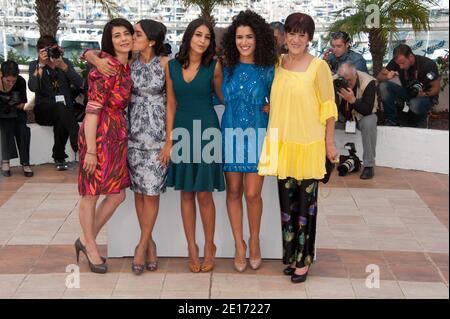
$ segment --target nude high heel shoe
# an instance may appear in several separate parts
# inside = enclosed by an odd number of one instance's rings
[[[236,257],[237,254],[235,252],[234,264],[234,268],[235,266],[236,271],[240,272],[244,272],[245,271],[247,267],[247,263],[246,254],[247,246],[244,240],[243,243],[243,244],[245,248],[244,261],[245,262],[238,261]]]
[[[190,271],[194,273],[199,273],[201,270],[201,264],[198,262],[192,262],[190,259],[188,265]],[[199,251],[197,244],[196,246],[196,255],[198,258],[198,249]]]
[[[213,245],[213,255],[212,262],[210,263],[203,263],[201,267],[201,272],[208,272],[213,270],[215,266],[215,261],[216,247],[217,246]]]
[[[257,270],[260,267],[262,263],[262,259],[261,256],[256,259],[252,259],[250,256],[249,261],[250,266],[253,270]],[[259,246],[258,244],[258,247],[260,250]]]

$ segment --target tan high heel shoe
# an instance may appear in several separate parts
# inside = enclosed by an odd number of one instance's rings
[[[217,246],[213,245],[213,254],[212,262],[208,263],[203,263],[201,267],[201,272],[208,272],[213,270],[215,266],[215,259],[216,251],[216,247]]]
[[[236,270],[236,271],[240,272],[244,272],[246,270],[247,266],[247,261],[246,256],[247,246],[244,240],[243,243],[243,244],[245,248],[244,257],[244,262],[240,261],[237,260],[237,248],[235,252],[234,262],[234,266]]]
[[[199,273],[201,270],[201,264],[198,262],[196,262],[192,261],[190,255],[189,258],[190,259],[188,265],[190,271],[194,273]],[[197,245],[196,246],[196,255],[198,259],[198,253],[199,249]]]
[[[262,263],[262,259],[261,256],[253,260],[251,257],[249,258],[249,262],[250,266],[253,270],[257,270],[260,267]],[[258,248],[260,251],[259,245],[258,243]],[[250,256],[253,255],[250,252]],[[251,248],[251,245],[250,246]]]

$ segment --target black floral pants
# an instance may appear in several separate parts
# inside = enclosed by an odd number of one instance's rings
[[[317,217],[318,180],[311,179],[307,180],[297,180],[293,178],[286,178],[288,179],[278,180],[279,202],[280,201],[283,244],[283,264],[289,264],[296,263],[296,267],[300,268],[311,265],[314,260]]]

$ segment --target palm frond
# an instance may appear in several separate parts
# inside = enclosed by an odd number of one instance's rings
[[[429,30],[430,19],[429,16],[429,5],[435,4],[433,0],[416,1],[410,0],[397,0],[392,3],[389,7],[387,14],[391,19],[406,24],[410,24],[415,32],[425,30]]]
[[[100,4],[105,12],[106,12],[109,18],[111,19],[115,17],[117,17],[120,7],[119,6],[116,2],[115,0],[93,0],[94,4]]]

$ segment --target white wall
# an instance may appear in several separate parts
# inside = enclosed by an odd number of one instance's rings
[[[449,131],[413,128],[397,127],[378,126],[376,157],[376,165],[386,167],[417,170],[447,174],[449,173]],[[336,145],[340,154],[349,154],[344,148],[345,142],[354,142],[357,149],[357,155],[362,159],[363,153],[360,130],[355,134],[347,134],[342,130],[336,130],[335,137]]]
[[[41,126],[37,124],[27,124],[30,128],[31,132],[30,157],[30,165],[36,165],[48,163],[53,163],[54,161],[52,157],[52,149],[54,141],[53,132],[53,127]],[[72,149],[69,140],[66,145],[66,154],[70,157],[65,160],[69,161],[73,161],[75,158],[75,154]],[[11,166],[16,166],[20,165],[19,159],[11,160]],[[0,142],[0,148],[1,146],[1,140]]]

